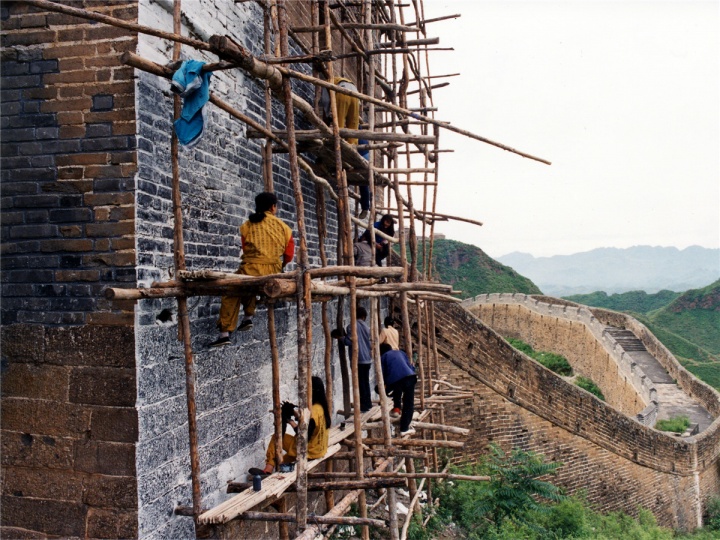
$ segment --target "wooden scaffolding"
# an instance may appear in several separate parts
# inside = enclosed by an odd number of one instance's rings
[[[362,525],[363,538],[369,538],[368,526],[389,526],[390,538],[405,538],[423,488],[432,502],[430,479],[453,477],[439,468],[438,449],[460,447],[465,430],[444,424],[443,403],[469,395],[443,380],[438,366],[434,310],[435,302],[457,302],[452,287],[433,280],[434,223],[454,219],[482,225],[477,221],[436,212],[440,158],[446,151],[439,144],[443,128],[537,161],[549,162],[436,119],[433,92],[449,83],[439,81],[459,74],[430,75],[430,54],[440,41],[427,35],[432,23],[460,15],[426,19],[422,0],[402,4],[391,0],[310,0],[312,25],[290,27],[285,0],[255,0],[264,11],[264,54],[259,58],[227,36],[212,36],[207,42],[182,34],[180,0],[174,0],[173,30],[165,31],[46,0],[26,0],[40,9],[68,14],[173,41],[173,57],[163,66],[129,52],[121,56],[124,64],[160,77],[171,78],[179,65],[182,45],[215,54],[219,61],[205,65],[203,70],[239,70],[265,83],[266,119],[264,126],[211,92],[210,102],[247,126],[248,137],[265,139],[262,149],[264,191],[273,191],[272,154],[287,152],[296,208],[298,237],[297,270],[258,278],[209,270],[187,271],[185,262],[177,137],[173,134],[171,147],[174,236],[174,279],[142,289],[108,288],[109,299],[177,298],[179,339],[184,343],[193,508],[177,508],[177,513],[193,516],[197,527],[240,519],[278,522],[280,538],[288,537],[287,522],[295,523],[299,538],[310,539],[336,524]],[[229,479],[228,492],[238,494],[213,509],[202,507],[195,399],[196,370],[193,357],[187,299],[196,295],[236,294],[240,291],[262,295],[267,306],[272,363],[275,448],[281,450],[280,365],[275,326],[274,301],[287,298],[297,302],[297,367],[300,419],[297,434],[297,463],[293,473],[275,473],[263,481],[263,489],[256,493],[248,484]],[[340,366],[343,379],[343,415],[353,420],[331,429],[328,453],[321,459],[307,460],[307,430],[311,400],[310,372],[313,304],[320,306],[325,342],[325,375],[328,403],[333,406],[331,366],[332,341],[328,301],[338,299],[336,327],[343,327],[345,307],[349,308],[352,347],[349,363],[340,347]],[[402,347],[410,358],[417,357],[419,388],[416,405],[416,438],[393,436],[389,402],[383,385],[379,351],[380,299],[389,298],[402,323]],[[356,317],[358,298],[368,298],[374,368],[380,397],[378,405],[365,414],[360,411]],[[354,267],[352,248],[359,227],[369,229],[373,246],[378,235],[396,245],[393,267]],[[301,171],[315,184],[321,267],[310,267]],[[335,95],[339,93],[359,99],[364,120],[357,130],[339,128]],[[329,266],[325,250],[327,197],[336,202],[338,226],[337,266]],[[387,521],[370,517],[366,496],[367,489],[383,489],[388,509]],[[357,186],[367,184],[373,199],[367,220],[361,220],[350,202],[358,199]],[[309,491],[325,491],[327,514],[308,517],[307,500]],[[394,215],[399,224],[397,239],[373,228],[379,212]],[[411,499],[404,525],[397,521],[396,488],[407,486]],[[279,100],[284,106],[286,131],[272,130],[272,100]],[[326,124],[317,108],[322,88],[329,92],[333,123]],[[312,104],[293,92],[292,80],[313,84],[316,98]],[[330,82],[340,73],[355,80],[362,93]],[[284,495],[293,491],[296,498],[296,513],[287,513]],[[312,76],[287,66],[299,63],[312,64]],[[358,503],[359,517],[344,516],[352,503]],[[180,97],[174,96],[175,119],[181,114]],[[297,130],[296,113],[310,129]],[[290,38],[303,54],[290,55]],[[360,146],[348,144],[347,137],[367,141]],[[258,511],[273,503],[277,512]],[[306,160],[299,153],[314,155],[315,160]],[[325,472],[313,470],[324,461]],[[454,476],[459,479],[480,480],[484,478]],[[338,501],[334,492],[348,492]],[[357,152],[368,151],[368,160]]]

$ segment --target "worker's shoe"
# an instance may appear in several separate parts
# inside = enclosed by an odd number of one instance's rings
[[[238,331],[247,331],[251,330],[253,326],[253,322],[252,319],[246,319],[241,322],[241,323],[237,328]]]
[[[401,437],[408,436],[406,435],[411,435],[416,433],[416,430],[411,426],[405,431],[401,431],[400,433]]]
[[[359,219],[364,219],[366,218],[368,214],[368,210],[366,209],[362,209],[359,215]]]
[[[229,336],[223,336],[225,337],[221,337],[214,341],[209,344],[208,346],[213,348],[216,347],[220,347],[226,345],[230,345],[231,341]]]
[[[397,418],[401,416],[401,409],[396,407],[397,408],[393,408],[390,413],[390,416],[394,418]]]

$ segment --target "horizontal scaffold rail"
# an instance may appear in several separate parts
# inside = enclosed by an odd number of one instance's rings
[[[276,473],[264,479],[262,490],[258,492],[247,490],[228,500],[216,507],[200,515],[197,520],[199,524],[214,524],[227,523],[269,498],[284,493],[288,487],[296,481],[297,472],[295,470],[289,473]],[[333,444],[322,459],[308,460],[306,470],[309,471],[338,452],[340,448],[340,444]]]
[[[428,144],[432,144],[436,141],[434,135],[409,134],[398,132],[388,132],[380,131],[360,130],[344,128],[340,128],[339,133],[342,138],[353,138],[377,141],[398,142],[407,142]],[[295,130],[295,140],[302,141],[321,139],[333,139],[332,135],[327,134],[320,130]],[[247,138],[265,138],[267,134],[252,130],[247,130]],[[273,134],[277,137],[284,140],[287,139],[287,132],[283,130],[273,130]]]
[[[297,271],[284,274],[274,274],[266,276],[252,276],[212,271],[200,271],[200,277],[188,278],[178,281],[155,283],[149,288],[106,288],[105,295],[108,299],[119,300],[135,300],[153,298],[165,298],[208,295],[237,295],[242,290],[253,290],[264,295],[270,299],[288,298],[298,293]],[[434,296],[438,300],[461,301],[447,295],[453,293],[452,286],[433,282],[405,282],[378,284],[373,280],[358,283],[356,292],[359,297],[383,297],[405,292],[411,295],[426,296]],[[326,297],[351,295],[351,288],[346,281],[310,281],[311,294]],[[397,269],[377,267],[375,270],[392,270],[388,272],[372,272],[379,277],[398,275]]]

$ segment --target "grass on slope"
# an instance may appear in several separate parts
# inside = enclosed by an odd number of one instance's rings
[[[510,293],[541,294],[540,289],[530,280],[519,274],[509,267],[503,265],[491,258],[478,247],[449,239],[437,239],[434,243],[433,253],[435,276],[439,278],[442,283],[453,285],[455,289],[462,291],[461,298],[470,298],[479,294],[494,293]],[[418,267],[422,268],[423,263],[422,242],[418,244]],[[425,242],[427,252],[429,249],[429,241]]]
[[[509,338],[507,340],[513,347],[534,359],[550,370],[562,376],[572,376],[573,372],[572,367],[564,356],[549,352],[535,351],[530,345],[519,339]]]
[[[704,288],[687,291],[667,306],[648,314],[649,319],[657,326],[661,326],[674,333],[681,336],[714,354],[720,354],[720,279],[714,283]]]

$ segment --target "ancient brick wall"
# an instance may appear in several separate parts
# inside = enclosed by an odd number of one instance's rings
[[[503,336],[520,339],[531,345],[534,350],[549,352],[562,355],[567,358],[576,374],[589,378],[598,385],[609,405],[629,416],[634,416],[645,408],[650,400],[649,396],[634,386],[635,380],[629,373],[625,373],[621,366],[591,331],[583,321],[555,317],[550,314],[537,312],[519,303],[490,303],[478,302],[468,309]]]
[[[474,397],[451,407],[448,413],[450,421],[473,430],[464,451],[457,459],[476,458],[484,453],[487,444],[494,442],[506,449],[520,447],[545,454],[550,459],[564,462],[557,481],[571,491],[586,489],[590,502],[605,511],[619,510],[633,514],[639,505],[649,508],[663,525],[684,528],[694,528],[699,522],[702,501],[709,495],[717,492],[718,426],[717,422],[701,435],[681,441],[641,425],[562,379],[516,351],[481,321],[457,306],[445,306],[438,310],[437,323],[439,330],[438,343],[444,359],[442,370],[452,381],[474,391]]]
[[[252,331],[233,335],[233,345],[211,350],[206,345],[217,337],[218,297],[201,297],[189,299],[194,358],[197,369],[197,415],[203,507],[210,508],[229,497],[224,493],[228,480],[243,480],[248,467],[263,465],[266,445],[272,431],[271,356],[265,306],[258,307]],[[138,301],[136,309],[139,438],[137,448],[139,534],[144,538],[184,538],[193,535],[193,519],[172,515],[175,505],[192,505],[183,347],[177,339],[177,311],[175,299]],[[186,260],[188,269],[210,268],[234,273],[240,263],[239,227],[254,210],[254,196],[263,190],[261,146],[265,141],[246,138],[246,125],[208,103],[204,135],[196,146],[179,151]],[[138,282],[144,285],[171,278],[173,264],[170,183],[171,170],[170,155],[172,97],[167,80],[137,72],[138,173],[137,178],[137,218]],[[204,0],[183,4],[183,32],[207,40],[212,34],[228,35],[259,56],[263,51],[263,13],[257,2],[236,3],[231,0]],[[265,119],[264,84],[245,75],[241,70],[215,71],[209,84],[217,96],[264,125]],[[296,305],[292,302],[277,303],[275,311],[281,367],[281,396],[295,401],[297,389]],[[279,216],[292,228],[297,246],[299,242],[295,204],[286,153],[273,157],[274,188],[279,198]],[[303,196],[311,264],[320,266],[316,213],[315,185],[303,177]],[[171,3],[142,1],[139,12],[139,23],[159,28],[172,28]],[[324,343],[319,304],[313,305],[313,373],[323,376]],[[140,35],[138,49],[140,55],[162,64],[172,54],[166,41]],[[331,265],[336,261],[336,206],[327,204],[329,238],[325,246]],[[273,106],[274,128],[284,129],[284,107],[275,99]],[[182,57],[215,62],[216,57],[183,47]],[[313,91],[309,85],[293,84],[294,90],[312,103]],[[336,404],[341,402],[340,377],[337,373],[335,390]],[[329,304],[329,320],[335,321],[336,303]],[[309,3],[290,2],[293,12]],[[306,72],[308,66],[293,66]]]
[[[132,305],[110,304],[101,294],[103,287],[135,283],[134,199],[135,149],[135,91],[131,70],[119,63],[118,55],[137,46],[134,34],[56,14],[44,13],[19,2],[3,2],[0,11],[2,30],[2,242],[2,537],[18,537],[23,529],[66,537],[134,537],[137,533],[137,486],[135,478],[135,442],[137,438],[136,383]],[[119,18],[135,20],[137,4],[130,0],[88,5]]]

